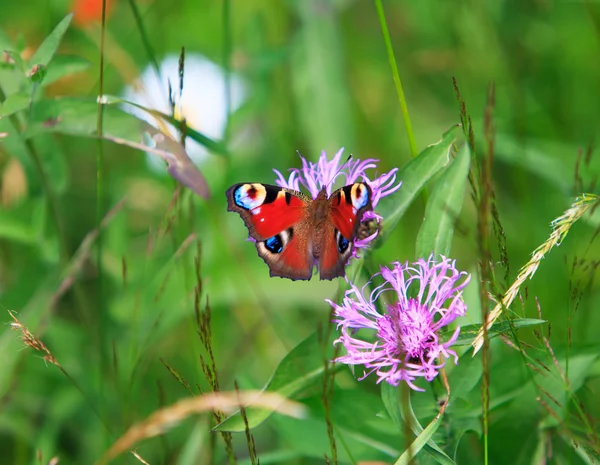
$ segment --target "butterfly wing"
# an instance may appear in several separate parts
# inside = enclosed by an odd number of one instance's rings
[[[259,256],[266,262],[270,269],[270,275],[284,277],[292,279],[310,279],[312,275],[313,260],[307,245],[305,234],[305,220],[311,201],[302,194],[295,191],[276,186],[257,183],[242,183],[231,186],[227,191],[228,211],[238,212],[248,228],[250,237],[254,239]]]
[[[321,279],[330,279],[345,276],[345,267],[352,254],[353,242],[357,235],[364,212],[372,210],[372,191],[366,183],[356,183],[342,187],[333,193],[328,200],[330,208],[330,219],[321,237],[319,267]]]

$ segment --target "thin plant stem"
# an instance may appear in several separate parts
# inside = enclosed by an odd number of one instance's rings
[[[418,151],[413,132],[407,105],[398,70],[391,41],[381,0],[375,0],[375,3],[381,27],[388,56],[388,59],[392,73],[404,121],[410,149],[411,155],[414,159],[418,155]]]
[[[69,253],[63,225],[58,208],[58,202],[52,187],[47,178],[43,165],[35,147],[30,139],[25,139],[24,143],[28,153],[33,162],[41,183],[43,189],[47,196],[47,202],[51,217],[55,225],[59,244],[60,255],[60,261],[63,266],[69,263]],[[8,117],[15,130],[19,130],[20,126],[19,120],[15,113]],[[6,95],[0,86],[0,105],[6,100]]]
[[[103,293],[103,269],[102,264],[103,242],[103,233],[101,229],[101,225],[103,216],[104,173],[103,166],[103,113],[104,105],[103,101],[104,77],[104,57],[106,14],[106,0],[102,0],[101,31],[99,72],[99,91],[97,113],[97,148],[96,163],[97,167],[96,172],[97,176],[96,183],[96,225],[98,232],[96,252],[97,273],[98,311],[98,337],[101,372],[104,373],[108,366],[107,358],[105,352],[105,348],[106,328]],[[99,390],[102,395],[104,385],[102,375],[99,379]]]
[[[222,18],[223,26],[223,66],[225,78],[225,98],[226,120],[224,135],[223,140],[227,143],[229,131],[229,123],[231,111],[231,71],[230,67],[231,47],[231,25],[230,4],[230,0],[223,0]]]
[[[403,432],[405,436],[406,451],[408,455],[408,463],[412,464],[414,459],[412,446],[413,430],[412,418],[410,416],[406,416],[404,424],[404,430]],[[411,403],[410,394],[410,389],[406,383],[402,383],[400,388],[401,394],[401,402],[402,402],[404,411],[412,411]]]
[[[128,0],[131,10],[133,14],[136,26],[139,31],[143,46],[145,50],[149,60],[156,74],[159,81],[161,81],[160,76],[160,69],[154,52],[151,45],[144,27],[142,19],[138,8],[134,0]]]

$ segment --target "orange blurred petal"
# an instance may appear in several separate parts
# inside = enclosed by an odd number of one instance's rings
[[[102,15],[102,8],[103,0],[73,0],[74,20],[75,23],[81,26],[85,26],[92,23],[101,21]],[[112,10],[114,0],[106,0],[106,17],[108,18]]]

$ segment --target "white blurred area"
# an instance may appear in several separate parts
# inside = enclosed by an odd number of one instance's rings
[[[175,109],[175,116],[179,119],[184,118],[190,127],[214,140],[221,140],[225,131],[227,120],[226,82],[224,69],[199,53],[186,53],[184,67],[183,90],[180,98],[179,85],[179,56],[174,54],[168,55],[159,63],[160,78],[152,66],[148,65],[133,85],[126,87],[122,94],[122,98],[150,109],[170,114],[171,110],[169,102],[169,82]],[[230,110],[233,114],[246,99],[246,86],[240,76],[230,73]],[[186,143],[186,150],[191,159],[197,164],[201,164],[207,157],[208,152],[202,145],[187,136]],[[146,112],[131,105],[124,105],[125,110],[158,128],[157,120]],[[146,153],[146,159],[149,167],[154,171],[166,174],[164,161],[156,155]],[[178,132],[174,127],[166,125],[174,139],[179,140]]]

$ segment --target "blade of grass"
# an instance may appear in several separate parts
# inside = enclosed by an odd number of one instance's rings
[[[224,0],[222,12],[223,30],[223,66],[225,81],[225,106],[226,110],[225,129],[223,137],[224,142],[227,144],[229,132],[229,123],[231,111],[231,76],[230,67],[231,45],[231,25],[230,4],[230,0]]]
[[[38,65],[47,66],[55,54],[62,40],[64,34],[70,25],[74,13],[71,13],[61,20],[61,21],[47,37],[34,54],[30,60],[31,65]]]
[[[103,234],[101,228],[104,208],[103,203],[103,185],[104,181],[103,160],[103,110],[104,106],[102,100],[104,85],[104,54],[106,19],[106,0],[102,0],[101,29],[100,51],[99,74],[99,84],[97,110],[97,134],[98,138],[97,145],[96,168],[97,179],[96,180],[96,225],[98,232],[96,253],[97,281],[98,309],[99,318],[98,329],[98,338],[100,362],[100,373],[106,373],[109,366],[109,358],[106,353],[106,346],[107,312],[105,311],[104,304],[102,257],[103,245]],[[104,376],[99,376],[98,379],[99,396],[101,404],[104,397]],[[102,404],[100,409],[103,410]]]
[[[161,82],[160,75],[160,69],[154,52],[151,45],[144,27],[142,19],[138,8],[134,0],[128,0],[131,10],[133,14],[136,26],[139,31],[143,46],[146,52],[148,59],[156,73],[159,82]]]
[[[394,54],[383,8],[381,0],[375,0],[376,7],[381,27],[388,56],[390,66],[403,117],[408,139],[411,155],[414,159],[418,155],[418,151],[413,132],[406,101],[399,74]]]

